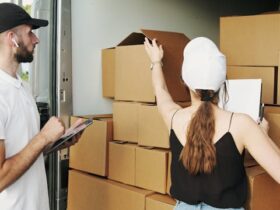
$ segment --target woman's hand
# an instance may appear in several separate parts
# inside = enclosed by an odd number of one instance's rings
[[[144,43],[144,44],[145,45],[145,49],[150,59],[153,64],[157,63],[161,63],[162,57],[163,59],[163,54],[164,54],[163,52],[162,45],[157,46],[156,39],[154,39],[153,38],[152,43],[151,45],[149,41],[146,37]]]

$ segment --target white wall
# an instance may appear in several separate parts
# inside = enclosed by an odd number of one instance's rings
[[[72,29],[73,83],[73,111],[75,115],[108,113],[112,112],[111,100],[102,98],[101,52],[101,49],[115,46],[128,35],[132,32],[137,32],[142,28],[169,31],[173,31],[185,33],[190,38],[201,36],[205,36],[211,38],[214,42],[218,43],[219,23],[219,16],[227,14],[235,13],[243,7],[243,11],[259,11],[263,6],[257,6],[262,1],[257,1],[253,4],[245,4],[243,0],[213,0],[209,1],[201,0],[72,0]]]

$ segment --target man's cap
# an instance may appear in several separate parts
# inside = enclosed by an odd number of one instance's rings
[[[43,27],[48,25],[48,21],[46,20],[33,18],[21,7],[15,4],[11,3],[0,3],[0,33],[1,33],[17,26],[24,24],[31,25],[32,29],[36,29],[40,27]]]
[[[212,41],[207,38],[203,37],[199,37],[190,41],[186,46],[184,50],[184,59],[182,69],[182,78],[185,83],[191,90],[195,91],[196,89],[209,90],[214,90],[215,92],[219,89],[226,79],[226,59],[224,55],[219,51],[217,47]]]

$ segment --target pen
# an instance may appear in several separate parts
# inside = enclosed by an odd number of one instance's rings
[[[259,119],[259,123],[262,122],[264,115],[264,103],[262,103],[260,108]]]

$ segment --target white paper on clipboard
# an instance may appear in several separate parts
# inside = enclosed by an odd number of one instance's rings
[[[245,113],[252,117],[255,121],[257,121],[259,117],[261,97],[261,83],[262,83],[261,79],[235,79],[233,80],[227,80],[227,88],[229,99],[227,103],[226,104],[223,100],[223,92],[224,92],[223,88],[221,89],[220,94],[220,98],[219,107],[223,108],[228,111],[239,113]]]

